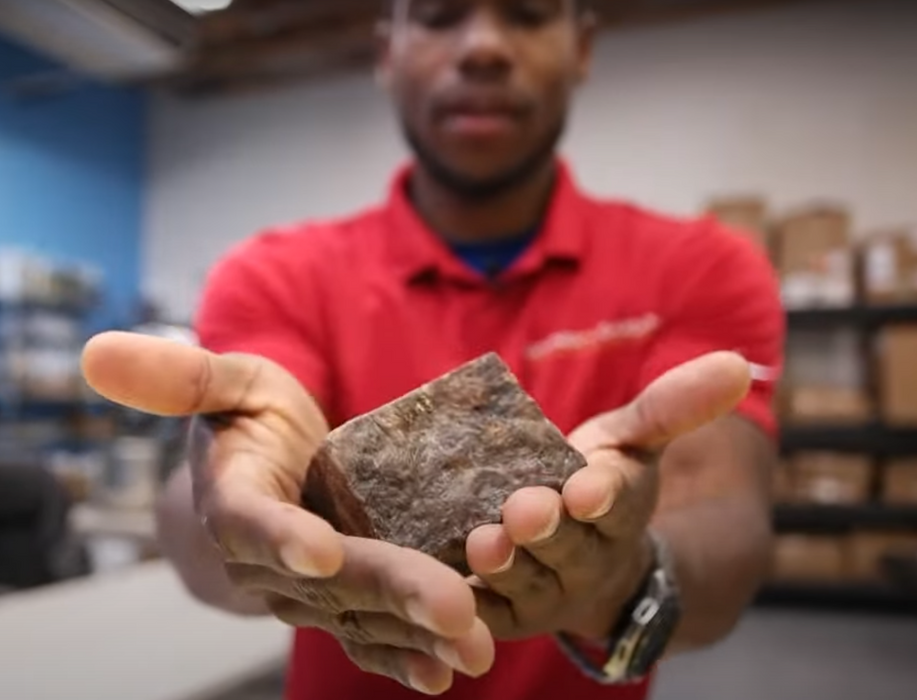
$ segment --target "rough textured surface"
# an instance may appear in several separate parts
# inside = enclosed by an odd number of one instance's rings
[[[464,547],[466,536],[478,525],[500,522],[502,505],[510,494],[523,487],[541,485],[559,490],[568,477],[586,464],[584,459],[545,416],[497,355],[487,354],[366,415],[355,418],[330,433],[311,464],[303,495],[303,506],[327,519],[340,531],[350,535],[375,538],[423,551],[467,575]]]

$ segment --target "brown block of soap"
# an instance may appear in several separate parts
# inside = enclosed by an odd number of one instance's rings
[[[531,486],[546,486],[559,491],[569,476],[586,465],[585,458],[568,443],[562,433],[550,422],[497,355],[490,352],[369,413],[349,421],[329,433],[311,463],[303,492],[303,505],[347,535],[379,539],[426,553],[465,574],[470,573],[465,556],[465,539],[479,525],[500,522],[503,503],[514,491]]]

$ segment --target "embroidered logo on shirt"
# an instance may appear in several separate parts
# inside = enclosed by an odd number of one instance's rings
[[[661,321],[657,314],[649,313],[637,317],[613,321],[602,321],[592,328],[576,331],[570,330],[558,331],[526,348],[526,354],[529,359],[539,360],[552,355],[576,351],[588,350],[629,340],[641,340],[650,336],[659,328]]]

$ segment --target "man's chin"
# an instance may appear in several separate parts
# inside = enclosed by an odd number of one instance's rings
[[[441,186],[458,196],[468,200],[479,201],[496,199],[521,186],[540,173],[554,162],[556,144],[559,139],[559,131],[543,143],[541,147],[521,156],[493,157],[499,154],[481,154],[482,158],[469,157],[479,154],[444,154],[426,146],[409,130],[405,130],[408,142],[419,164],[428,176]]]
[[[546,154],[544,158],[535,161],[531,159],[509,163],[487,164],[454,163],[443,160],[436,160],[425,158],[420,154],[415,152],[417,159],[427,174],[439,184],[462,198],[478,201],[495,199],[521,186],[540,173],[553,162],[553,153]]]

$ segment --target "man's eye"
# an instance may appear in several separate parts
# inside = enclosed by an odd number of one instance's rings
[[[536,28],[547,24],[557,16],[560,9],[558,3],[554,2],[535,0],[513,3],[507,9],[507,19],[519,26]]]
[[[462,4],[454,2],[443,2],[431,1],[429,2],[415,2],[411,14],[412,20],[426,28],[436,30],[447,29],[455,26],[462,21],[467,10]]]

